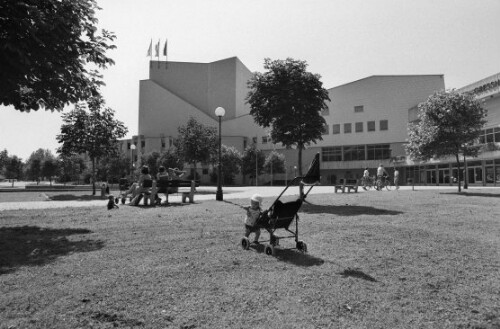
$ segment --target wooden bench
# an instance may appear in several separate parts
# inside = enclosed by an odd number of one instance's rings
[[[190,188],[186,191],[181,191],[182,196],[181,203],[185,203],[188,198],[190,203],[194,203],[194,195],[196,191],[196,187],[199,187],[199,181],[189,180],[175,180],[161,179],[157,181],[157,193],[164,193],[166,196],[166,202],[168,205],[168,199],[169,189],[176,188]]]
[[[346,190],[349,193],[352,191],[357,194],[358,190],[359,183],[357,179],[342,179],[341,181],[341,185],[335,185],[335,193],[340,190],[344,194]]]

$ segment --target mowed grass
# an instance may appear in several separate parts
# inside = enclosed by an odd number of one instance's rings
[[[262,247],[245,251],[240,248],[244,211],[237,205],[246,205],[249,200],[201,201],[195,204],[152,208],[121,206],[119,210],[108,211],[104,207],[0,212],[0,328],[322,328],[500,328],[500,190],[484,189],[458,194],[452,190],[369,192],[351,194],[311,195],[299,212],[299,238],[307,243],[309,251],[306,255],[294,250],[280,249],[275,257],[265,255]],[[281,247],[294,247],[293,239],[282,239]],[[274,200],[265,198],[264,208]],[[268,233],[263,231],[261,239],[268,239]]]

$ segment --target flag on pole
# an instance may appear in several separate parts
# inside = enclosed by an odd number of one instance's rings
[[[166,38],[165,44],[163,50],[163,55],[166,56],[167,56],[167,47],[168,41]]]
[[[160,43],[160,39],[156,45],[155,43],[155,57],[159,57],[159,51]]]
[[[152,54],[152,38],[147,52],[147,56],[150,56],[151,58]]]

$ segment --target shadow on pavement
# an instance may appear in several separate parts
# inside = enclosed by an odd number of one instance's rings
[[[450,192],[448,193],[441,193],[439,194],[450,195],[455,195],[468,197],[470,196],[485,197],[489,197],[500,198],[500,194],[496,193],[483,193],[475,192],[477,193],[471,192],[460,192],[462,193],[454,192]]]
[[[87,252],[101,249],[104,245],[103,241],[84,239],[70,241],[67,237],[71,235],[81,235],[91,233],[91,231],[86,229],[59,229],[43,228],[35,226],[22,226],[20,227],[0,227],[0,275],[8,273],[13,271],[20,266],[32,266],[43,265],[52,261],[59,257],[75,252]]]
[[[49,195],[49,199],[53,201],[83,201],[102,200],[107,200],[107,197],[103,197],[95,195],[83,195],[63,194],[60,194],[56,195]]]
[[[380,209],[372,207],[353,205],[341,205],[337,206],[333,205],[316,205],[309,203],[304,203],[301,208],[301,212],[313,214],[320,213],[332,214],[340,216],[347,216],[370,215],[399,215],[403,212],[397,211],[384,209]]]

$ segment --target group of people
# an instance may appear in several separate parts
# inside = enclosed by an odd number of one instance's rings
[[[386,179],[389,175],[387,171],[382,164],[379,164],[379,165],[377,169],[377,180],[382,181]],[[395,166],[394,168],[394,185],[398,190],[399,188],[399,171]],[[365,168],[363,175],[364,180],[365,179],[369,179],[370,175],[369,170],[368,168]]]
[[[160,203],[161,199],[158,195],[159,193],[163,193],[166,195],[169,193],[175,193],[176,191],[174,187],[169,190],[165,188],[160,188],[160,189],[156,187],[156,180],[164,179],[171,180],[179,179],[184,176],[186,172],[180,170],[176,168],[168,168],[168,171],[164,166],[160,166],[155,181],[150,173],[148,165],[141,168],[141,173],[137,181],[132,184],[129,189],[121,194],[120,197],[123,200],[127,198],[130,194],[130,203],[134,205],[138,204],[142,195],[147,192],[150,192],[152,196],[154,196],[155,203]],[[146,181],[152,181],[151,187],[145,184]]]

